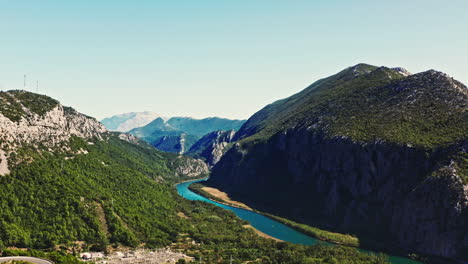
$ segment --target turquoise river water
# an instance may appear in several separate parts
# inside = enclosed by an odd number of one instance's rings
[[[233,212],[240,218],[249,221],[251,225],[263,233],[281,240],[293,243],[307,245],[313,245],[319,243],[324,243],[324,242],[299,232],[283,224],[257,213],[251,211],[229,206],[215,202],[193,192],[188,188],[191,183],[205,181],[206,179],[201,180],[197,180],[181,183],[176,186],[178,193],[187,200],[198,200],[210,203]],[[395,256],[389,256],[389,261],[393,264],[420,264],[421,262],[416,261],[406,258]],[[366,252],[370,252],[372,251],[362,250]]]

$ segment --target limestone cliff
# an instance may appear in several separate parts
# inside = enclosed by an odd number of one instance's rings
[[[56,101],[46,96],[34,94],[24,91],[10,91],[0,93],[0,147],[1,159],[0,163],[2,168],[0,174],[5,174],[9,171],[8,164],[8,156],[19,148],[24,147],[32,147],[43,150],[68,150],[67,143],[73,135],[82,138],[103,140],[107,131],[104,126],[95,119],[81,114],[71,108],[63,106]]]
[[[94,118],[81,114],[72,108],[63,106],[57,101],[49,97],[24,91],[0,92],[0,175],[8,174],[15,165],[25,159],[33,159],[29,156],[18,159],[18,154],[24,148],[33,149],[37,152],[67,152],[67,155],[74,155],[87,154],[86,150],[80,148],[72,152],[70,146],[70,140],[74,137],[85,139],[90,145],[94,145],[96,140],[100,141],[108,140],[110,136],[115,136],[121,140],[148,148],[153,148],[132,135],[115,132],[108,132],[106,128]],[[177,176],[186,176],[193,177],[206,174],[208,169],[202,161],[170,154],[164,158]]]
[[[211,167],[215,165],[221,158],[225,151],[227,146],[234,140],[235,130],[223,131],[220,130],[209,133],[196,142],[190,149],[187,153],[187,155],[200,158],[206,161],[207,164]]]
[[[203,175],[207,175],[209,171],[209,169],[205,162],[201,160],[197,159],[193,159],[185,156],[180,155],[178,158],[172,160],[171,163],[172,166],[175,170],[175,176],[179,176],[198,177]]]

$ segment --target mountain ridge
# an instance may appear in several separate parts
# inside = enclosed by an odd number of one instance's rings
[[[224,118],[214,117],[199,119],[183,117],[173,117],[166,120],[159,118],[154,120],[145,126],[133,129],[128,132],[144,140],[161,150],[168,152],[172,152],[182,154],[190,150],[191,146],[199,140],[205,135],[214,131],[223,130],[238,130],[245,121],[246,120],[233,120]]]
[[[358,64],[329,77],[317,81],[302,91],[290,97],[272,103],[253,115],[236,134],[234,144],[213,168],[208,184],[228,193],[232,197],[252,207],[298,221],[364,237],[378,238],[389,243],[394,243],[405,250],[426,254],[465,259],[468,246],[468,228],[466,220],[468,216],[468,158],[467,151],[468,111],[468,95],[466,86],[445,74],[432,70],[412,75],[399,69]]]
[[[10,172],[8,162],[10,158],[18,162],[23,162],[18,158],[23,149],[29,149],[39,153],[67,153],[74,155],[87,154],[85,148],[81,148],[72,153],[69,144],[78,138],[87,141],[89,145],[94,145],[96,141],[106,141],[114,137],[144,148],[152,148],[146,143],[138,139],[132,135],[118,132],[111,132],[106,129],[104,125],[94,118],[80,113],[73,108],[61,105],[59,102],[47,96],[33,93],[21,90],[14,90],[0,93],[0,163],[3,172]],[[199,174],[187,173],[193,176],[199,175],[207,172],[207,168],[202,161],[193,161],[200,167],[195,169]],[[18,164],[12,163],[13,167]],[[38,107],[42,104],[42,108]]]

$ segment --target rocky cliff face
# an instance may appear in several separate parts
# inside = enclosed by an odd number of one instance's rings
[[[82,114],[69,107],[64,107],[57,101],[45,96],[22,91],[0,92],[0,175],[8,174],[17,162],[23,161],[11,159],[23,148],[33,148],[39,152],[70,151],[69,143],[72,137],[77,137],[89,140],[87,144],[94,144],[93,140],[107,140],[111,134],[102,124],[95,119]],[[177,176],[186,176],[193,177],[208,173],[208,169],[204,161],[174,155],[167,158],[169,165]],[[116,132],[116,136],[121,140],[134,144],[150,148],[152,147],[130,134],[124,134]],[[80,149],[73,154],[86,154],[85,150]]]
[[[276,135],[269,142],[245,149],[239,144],[231,149],[213,171],[213,175],[222,175],[222,177],[211,177],[210,183],[227,191],[238,199],[263,210],[291,218],[301,222],[331,228],[338,231],[373,237],[401,247],[408,250],[426,254],[452,257],[462,255],[468,247],[468,189],[454,168],[453,160],[445,158],[451,154],[466,150],[468,143],[458,144],[436,152],[430,152],[406,146],[400,146],[383,142],[357,143],[345,138],[326,139],[321,135],[305,130],[296,131],[292,130]]]
[[[19,148],[26,146],[38,148],[40,147],[44,150],[59,149],[64,150],[68,149],[65,143],[69,141],[72,136],[84,138],[95,138],[101,141],[107,132],[104,126],[95,119],[81,114],[71,108],[62,106],[57,102],[44,96],[36,95],[22,91],[12,91],[8,92],[2,92],[0,99],[0,165],[1,169],[0,174],[5,174],[9,172],[8,161],[8,156]],[[49,104],[46,106],[40,104],[47,100]]]
[[[207,175],[209,173],[209,169],[205,162],[201,160],[197,159],[194,159],[183,156],[179,156],[178,158],[174,159],[171,163],[172,166],[175,170],[175,176],[199,177],[203,175]]]
[[[211,167],[215,165],[221,158],[224,153],[227,146],[233,141],[235,134],[235,130],[230,130],[228,131],[216,131],[209,133],[196,142],[190,149],[187,153],[187,155],[195,157],[199,157],[206,161],[207,164]]]
[[[271,104],[254,115],[239,131],[235,137],[239,140],[221,159],[213,168],[209,184],[228,192],[231,196],[253,207],[302,222],[345,233],[351,233],[405,249],[409,252],[463,259],[468,259],[468,181],[467,169],[468,93],[466,86],[439,72],[433,71],[412,75],[400,70],[373,67],[368,65],[357,65],[328,78],[320,80],[298,94]]]
[[[21,144],[40,143],[46,146],[55,146],[58,144],[69,140],[71,136],[76,136],[84,138],[89,138],[96,137],[102,139],[102,134],[107,131],[103,125],[93,118],[88,117],[78,113],[74,110],[70,108],[65,108],[61,105],[58,105],[51,110],[47,112],[42,116],[32,113],[23,117],[18,121],[13,121],[6,117],[0,113],[0,138],[4,146],[14,148]]]

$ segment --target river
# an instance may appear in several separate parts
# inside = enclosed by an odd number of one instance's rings
[[[313,245],[319,243],[323,243],[330,244],[304,234],[297,231],[283,224],[257,213],[247,210],[233,207],[215,202],[193,192],[188,188],[191,183],[205,181],[206,179],[201,180],[197,180],[180,183],[176,187],[179,194],[186,199],[191,200],[197,200],[204,201],[234,212],[239,218],[249,221],[251,225],[260,231],[268,235],[281,240],[293,243],[307,245]],[[395,256],[389,256],[389,261],[393,264],[420,264],[421,262],[416,261],[406,258]],[[362,251],[371,252],[366,250]]]

